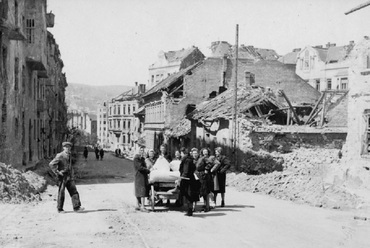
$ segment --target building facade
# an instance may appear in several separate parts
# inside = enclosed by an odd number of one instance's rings
[[[204,59],[205,57],[198,48],[193,46],[189,48],[175,51],[170,51],[166,52],[160,51],[158,55],[158,59],[156,62],[149,66],[149,78],[147,88],[149,89],[170,75],[175,73],[192,65]]]
[[[108,102],[103,102],[98,105],[97,116],[97,133],[98,145],[103,148],[107,148],[109,146],[108,137],[108,127],[107,122],[108,124],[108,120],[107,113],[108,115],[107,108]]]
[[[348,45],[342,46],[337,46],[333,43],[328,43],[325,47],[321,46],[308,46],[301,50],[297,55],[296,72],[300,77],[307,81],[313,87],[319,91],[332,90],[347,90],[350,86],[348,78],[348,70],[350,66],[348,56],[354,46],[354,42],[351,41]]]
[[[134,114],[139,110],[140,104],[140,98],[143,93],[145,93],[145,85],[135,83],[135,87],[129,91],[125,92],[114,98],[110,100],[107,104],[107,137],[106,135],[107,143],[107,148],[113,151],[118,148],[124,151],[132,150],[135,146],[137,128],[136,128],[139,123],[139,118]]]
[[[62,73],[63,63],[60,57],[60,53],[54,39],[49,39],[52,35],[46,30],[54,26],[54,15],[46,11],[47,4],[46,0],[35,0],[31,1],[19,0],[2,0],[0,4],[0,55],[1,59],[0,66],[0,75],[1,79],[0,88],[1,114],[0,131],[0,161],[18,166],[31,164],[45,157],[50,156],[56,152],[63,138],[66,122],[66,107],[64,101],[64,91],[67,84],[65,74]],[[49,104],[56,99],[59,104]]]

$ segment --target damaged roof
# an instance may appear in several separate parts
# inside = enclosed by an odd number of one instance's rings
[[[165,130],[165,135],[169,136],[170,137],[178,137],[186,135],[191,132],[191,121],[188,119],[184,118],[173,123],[171,125],[168,129]]]
[[[313,104],[319,99],[320,93],[296,74],[295,71],[295,65],[290,65],[284,64],[278,61],[269,61],[263,60],[252,63],[240,61],[238,65],[238,82],[244,82],[245,72],[252,72],[255,76],[255,85],[261,86],[266,88],[270,88],[275,91],[280,89],[284,91],[293,105],[298,106],[298,105]],[[231,79],[234,80],[235,71],[233,66],[227,69],[232,71],[232,75]],[[236,61],[230,61],[234,64]]]
[[[189,114],[189,118],[197,120],[201,119],[204,120],[213,120],[222,118],[227,119],[231,118],[233,114],[234,102],[234,89],[229,89],[224,92],[216,97],[207,101],[205,101],[196,106],[196,108],[193,112]],[[261,105],[269,103],[275,105],[277,109],[285,106],[277,100],[275,94],[271,90],[265,89],[262,87],[250,88],[242,87],[238,87],[237,95],[238,99],[238,113],[240,114],[257,105]]]
[[[146,92],[143,96],[144,97],[152,94],[165,89],[169,87],[174,83],[180,78],[187,74],[190,71],[202,62],[198,62],[184,69],[183,69],[176,73],[172,74],[154,86]]]

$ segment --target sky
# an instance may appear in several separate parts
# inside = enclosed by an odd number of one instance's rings
[[[235,44],[236,34],[236,24],[239,24],[239,44],[250,45],[260,48],[274,49],[281,56],[297,48],[302,48],[308,45],[324,45],[330,42],[339,45],[345,45],[352,41],[358,42],[364,36],[370,36],[370,6],[348,15],[343,14],[347,11],[367,1],[367,0],[204,0],[57,0],[48,0],[47,10],[55,14],[55,26],[48,29],[54,36],[60,48],[68,83],[77,83],[93,85],[124,85],[133,86],[135,82],[147,83],[149,78],[148,67],[155,62],[160,51],[168,51],[197,46],[206,56],[210,54],[211,42],[220,40]]]

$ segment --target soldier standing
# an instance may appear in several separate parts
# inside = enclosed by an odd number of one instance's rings
[[[75,183],[74,172],[71,161],[71,150],[72,144],[69,142],[63,142],[62,144],[63,148],[62,152],[57,154],[55,158],[48,164],[52,170],[58,177],[58,187],[59,185],[57,204],[57,209],[59,213],[64,213],[63,207],[64,203],[65,195],[65,189],[66,187],[71,197],[72,201],[73,208],[76,212],[84,210],[84,209],[81,205],[79,194],[76,187]]]

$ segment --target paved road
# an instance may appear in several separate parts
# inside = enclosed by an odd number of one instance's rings
[[[78,186],[82,201],[87,210],[82,213],[74,213],[68,196],[66,197],[65,214],[56,214],[56,188],[51,186],[43,196],[43,201],[37,204],[0,205],[0,247],[128,247],[282,247],[286,248],[313,247],[347,247],[366,248],[370,247],[370,225],[369,221],[353,220],[354,213],[335,210],[328,210],[299,205],[261,195],[235,191],[232,187],[227,189],[226,207],[216,209],[208,213],[196,212],[193,217],[186,217],[179,209],[159,210],[149,213],[135,212],[134,207],[135,199],[133,195],[132,172],[132,162],[107,155],[103,161],[96,161],[92,158],[79,166],[81,171],[88,179],[82,180]]]

